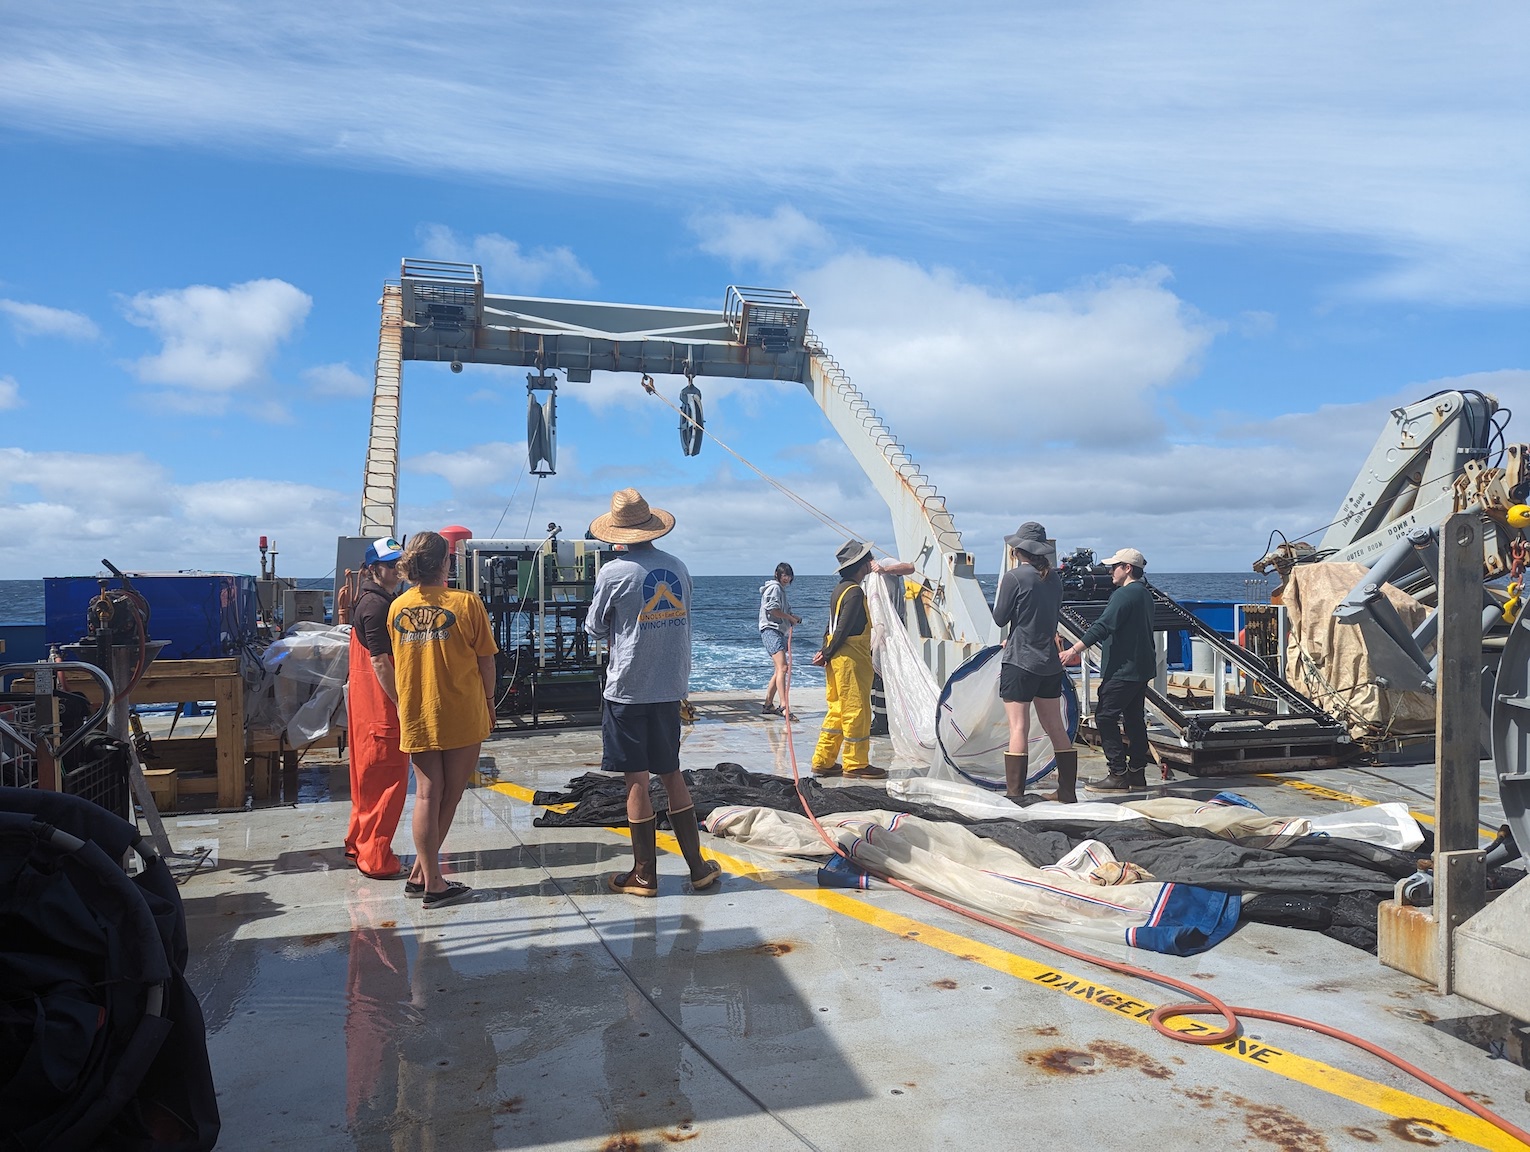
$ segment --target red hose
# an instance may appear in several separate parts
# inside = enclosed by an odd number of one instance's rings
[[[1376,1044],[1331,1026],[1296,1016],[1248,1007],[1228,1006],[1216,996],[1190,983],[1128,963],[1112,960],[1041,937],[932,894],[870,868],[849,856],[821,825],[802,794],[800,773],[794,747],[789,694],[792,664],[789,657],[783,695],[787,727],[787,745],[797,795],[803,811],[825,843],[836,854],[887,883],[922,900],[1054,952],[1148,982],[1182,991],[1194,999],[1184,1003],[1164,1005],[1155,1009],[1148,1020],[1157,1033],[1175,1041],[1199,1045],[1217,1045],[1237,1036],[1242,1018],[1259,1019],[1304,1029],[1336,1039],[1376,1056],[1428,1086],[1462,1108],[1530,1147],[1530,1133],[1506,1120],[1462,1092]],[[1191,1035],[1172,1029],[1166,1022],[1179,1016],[1219,1015],[1227,1024],[1219,1030]]]

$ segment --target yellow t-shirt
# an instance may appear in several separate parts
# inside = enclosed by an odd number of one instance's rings
[[[390,607],[389,615],[396,683],[399,697],[400,747],[405,752],[448,750],[481,742],[493,728],[477,658],[498,653],[483,600],[471,593],[442,587],[413,587],[398,597]]]

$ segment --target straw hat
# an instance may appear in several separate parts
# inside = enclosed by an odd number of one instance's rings
[[[671,531],[675,523],[675,516],[664,510],[650,507],[648,503],[636,489],[628,488],[612,493],[610,512],[595,519],[590,526],[589,532],[593,537],[610,543],[629,544],[651,541]]]

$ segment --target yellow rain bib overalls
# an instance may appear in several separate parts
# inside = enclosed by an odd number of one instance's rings
[[[843,751],[842,767],[847,773],[869,766],[871,714],[870,698],[874,673],[871,652],[871,625],[868,611],[865,627],[861,632],[846,638],[840,648],[828,659],[825,669],[828,708],[813,757],[813,770],[821,774],[831,768]],[[855,586],[844,588],[835,601],[824,643],[826,647],[834,635],[845,598]]]

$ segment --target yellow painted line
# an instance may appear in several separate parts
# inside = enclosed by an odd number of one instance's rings
[[[1340,791],[1306,781],[1275,774],[1259,774],[1260,778],[1276,781],[1284,786],[1321,798],[1347,803],[1357,806],[1376,806],[1383,802],[1356,793]],[[1415,820],[1433,826],[1436,822],[1434,816],[1414,811],[1410,808],[1409,813]],[[1490,841],[1495,838],[1495,834],[1479,828],[1479,839]]]
[[[805,885],[800,878],[783,874],[709,848],[706,853],[731,875],[747,879],[909,941],[913,941],[1054,992],[1146,1027],[1157,1004],[1133,998],[1108,986],[888,910],[846,891]],[[1239,1037],[1208,1049],[1390,1116],[1416,1121],[1454,1138],[1497,1152],[1524,1152],[1526,1146],[1476,1116],[1248,1037]],[[1223,1022],[1214,1016],[1209,1023],[1182,1016],[1169,1025],[1176,1031],[1193,1035],[1215,1031]],[[532,791],[514,783],[492,784],[496,792],[530,803]],[[678,846],[670,835],[660,834],[657,841],[667,851],[678,854]]]

